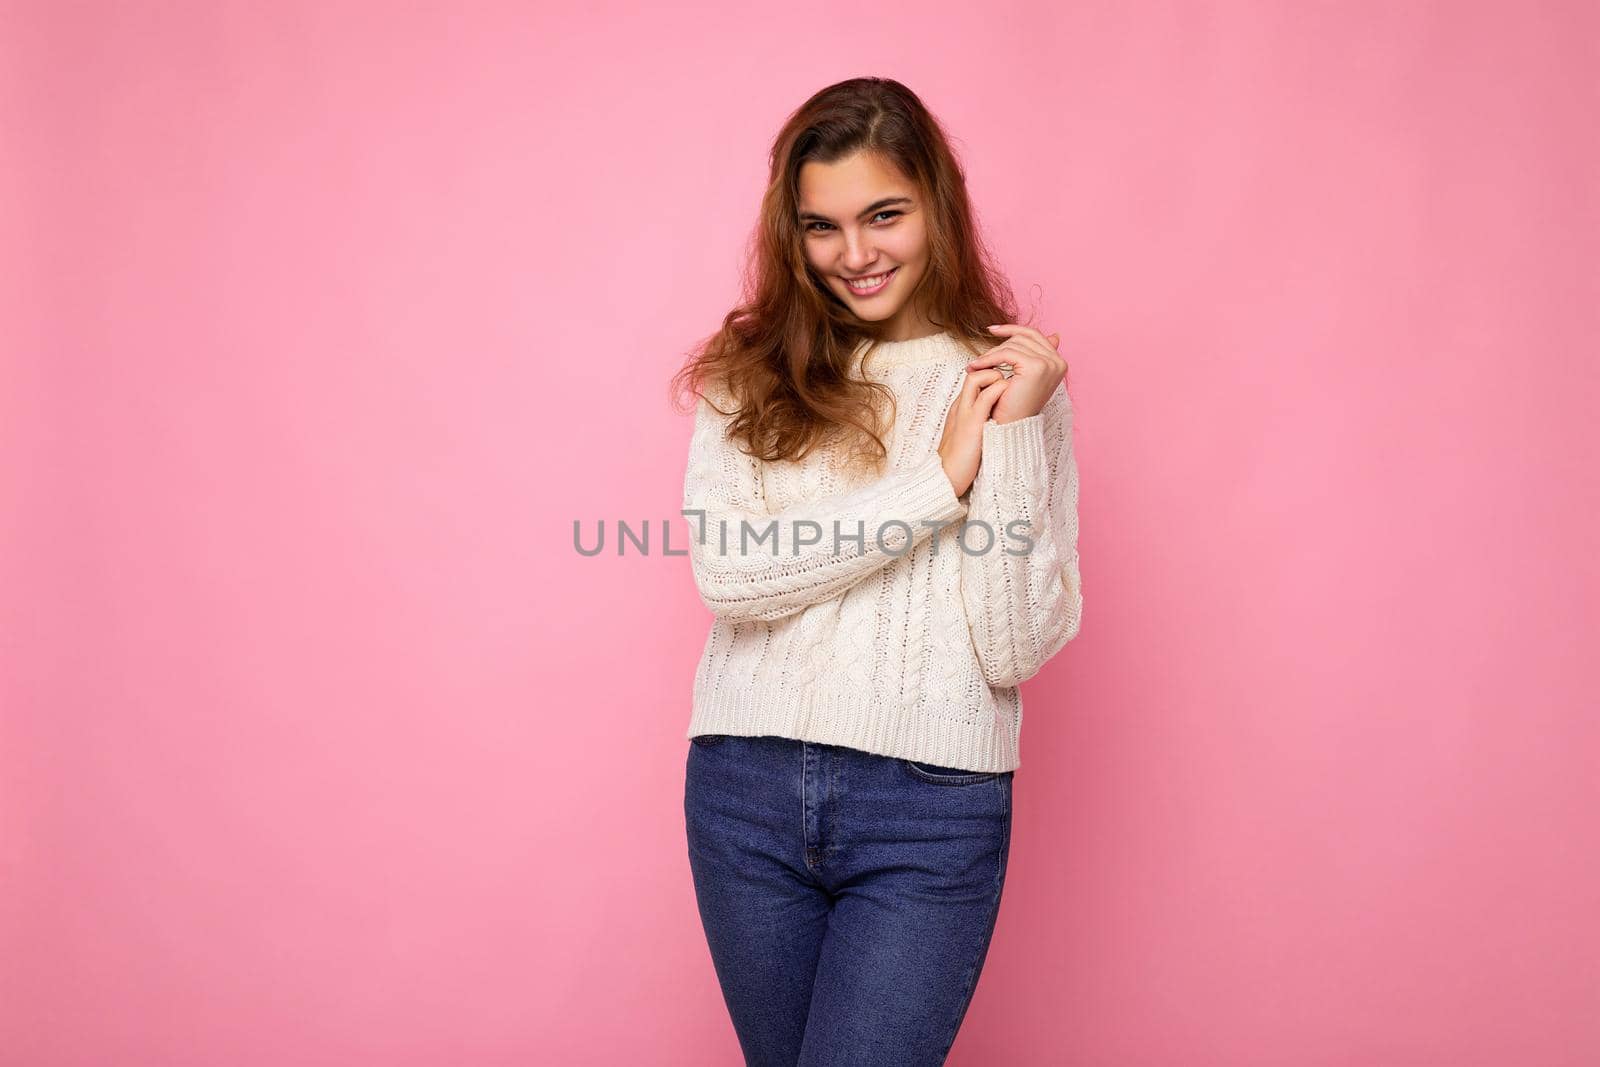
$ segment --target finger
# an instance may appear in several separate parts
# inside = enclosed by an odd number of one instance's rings
[[[1064,372],[1066,361],[1052,345],[1030,338],[1018,336],[1014,337],[967,364],[969,369],[976,367],[1009,362],[1017,369],[1032,368],[1037,364]]]
[[[1014,346],[1019,350],[1036,354],[1048,362],[1058,356],[1059,334],[1053,334],[1046,338],[1037,328],[1016,324],[1007,324],[1002,326],[989,328],[1008,334],[1004,345]]]
[[[1008,339],[1007,343],[1025,354],[1033,356],[1046,363],[1058,357],[1054,346],[1045,337],[1030,335],[1018,335]]]
[[[1008,380],[1002,380],[985,388],[979,393],[975,407],[987,418],[995,403],[1010,384]]]
[[[1008,364],[1015,369],[1025,366],[1034,354],[1025,350],[1021,344],[1015,341],[1007,341],[993,348],[968,362],[967,367],[969,371],[979,368],[992,367]]]
[[[974,402],[980,390],[998,378],[1004,378],[999,370],[982,370],[977,372],[971,372],[967,374],[960,393],[962,401],[969,406]]]
[[[980,368],[998,366],[1002,364],[1015,364],[1017,350],[1009,346],[998,346],[986,353],[969,361],[966,368],[970,371]]]
[[[1001,324],[989,326],[988,329],[1010,339],[1030,338],[1042,345],[1049,345],[1044,336],[1036,327],[1020,324]]]

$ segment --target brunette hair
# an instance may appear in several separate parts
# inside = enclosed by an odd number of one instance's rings
[[[880,435],[888,430],[875,397],[893,406],[893,394],[881,383],[850,377],[850,356],[859,343],[882,341],[879,325],[859,318],[816,276],[803,251],[804,230],[798,216],[798,177],[805,162],[833,163],[862,151],[872,152],[899,169],[919,190],[927,218],[930,264],[910,300],[919,300],[930,320],[979,353],[998,341],[986,325],[1017,321],[1014,299],[980,237],[966,189],[965,174],[940,125],[913,92],[892,78],[862,77],[839,82],[816,93],[788,118],[770,150],[769,177],[744,274],[742,303],[727,314],[719,330],[699,344],[671,381],[671,393],[704,396],[711,383],[738,408],[728,431],[752,456],[764,460],[800,459],[840,431],[853,430],[879,464],[888,452]]]

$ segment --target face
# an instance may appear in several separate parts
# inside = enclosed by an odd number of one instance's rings
[[[933,332],[915,297],[928,263],[929,253],[924,213],[915,185],[889,163],[873,153],[861,152],[832,164],[811,161],[803,164],[799,174],[799,220],[806,260],[828,288],[861,319],[884,324],[885,338],[903,341]],[[851,285],[850,278],[871,283],[861,287]]]

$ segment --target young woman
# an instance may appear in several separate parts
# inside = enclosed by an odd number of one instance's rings
[[[789,119],[776,140],[744,302],[675,377],[698,397],[683,496],[694,582],[715,618],[695,675],[685,791],[686,834],[699,911],[725,1001],[748,1065],[942,1064],[955,1038],[987,953],[1005,878],[1022,711],[1017,688],[1078,632],[1081,611],[1072,415],[1057,338],[1011,322],[1016,311],[977,234],[961,171],[938,124],[911,91],[891,79],[857,78],[821,90]]]

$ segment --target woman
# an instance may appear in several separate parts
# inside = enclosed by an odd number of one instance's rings
[[[746,297],[676,376],[698,396],[684,490],[692,570],[700,596],[716,616],[695,675],[685,793],[687,840],[698,906],[725,1000],[748,1064],[942,1064],[953,1043],[987,952],[1005,877],[1021,714],[1017,687],[1078,632],[1081,604],[1077,551],[1077,479],[1059,339],[1021,324],[975,230],[962,172],[936,121],[907,87],[889,79],[857,78],[823,89],[792,116],[776,139]]]

